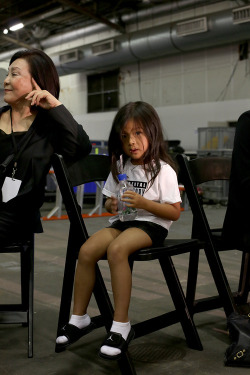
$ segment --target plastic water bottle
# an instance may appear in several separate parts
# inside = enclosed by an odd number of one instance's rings
[[[120,174],[118,175],[119,183],[118,202],[118,210],[119,218],[121,221],[125,221],[134,220],[137,216],[137,210],[136,208],[128,207],[125,202],[121,201],[121,199],[126,190],[130,190],[134,191],[133,187],[129,183],[127,179],[127,175],[125,174]]]

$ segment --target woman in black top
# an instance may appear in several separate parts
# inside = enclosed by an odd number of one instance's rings
[[[1,192],[0,199],[0,246],[16,239],[24,237],[31,233],[42,231],[39,215],[39,209],[43,203],[46,178],[51,166],[51,158],[54,152],[62,154],[66,161],[73,161],[80,157],[88,154],[91,150],[91,144],[87,135],[82,126],[77,123],[69,112],[58,99],[60,90],[58,74],[52,60],[42,51],[33,49],[20,51],[14,54],[10,61],[8,74],[4,82],[4,100],[8,105],[0,108],[0,165],[4,162],[9,155],[15,154],[14,160],[10,164],[4,176],[0,177],[0,188]],[[15,182],[11,178],[15,161],[15,172],[14,176]],[[6,193],[12,192],[12,198],[6,197]],[[28,142],[24,148],[21,147]]]
[[[228,202],[226,214],[223,227],[223,233],[224,241],[231,245],[243,247],[249,252],[250,246],[250,200],[249,196],[250,192],[250,111],[245,111],[239,118],[236,127],[232,157],[232,165],[230,178]]]

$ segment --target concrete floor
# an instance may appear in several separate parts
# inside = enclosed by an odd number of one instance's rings
[[[35,258],[35,277],[34,356],[31,360],[27,358],[27,329],[17,325],[0,325],[0,375],[54,375],[121,374],[117,363],[102,360],[96,356],[105,335],[105,329],[101,328],[86,336],[62,353],[56,354],[54,350],[66,247],[69,224],[67,220],[44,221],[45,234],[36,235]],[[226,329],[226,322],[225,315],[222,309],[197,314],[194,318],[204,349],[200,351],[193,350],[187,347],[180,323],[134,341],[130,344],[129,351],[138,375],[172,375],[191,375],[229,374],[240,375],[249,373],[248,369],[225,367],[223,363],[224,353],[230,342]],[[131,323],[165,311],[165,307],[172,309],[172,302],[164,282],[157,262],[147,262],[134,265],[133,288],[130,312]],[[14,255],[6,255],[2,254],[0,264],[1,269],[0,284],[0,301],[17,301],[19,294],[19,276],[18,257]],[[241,254],[237,251],[230,251],[222,254],[222,260],[232,288],[236,291],[238,281],[240,260]],[[203,254],[201,259],[197,293],[199,297],[210,295],[216,292],[212,277]],[[169,237],[176,238],[190,237],[191,219],[191,211],[183,211],[179,221],[173,224]],[[209,219],[213,225],[220,225],[225,212],[225,207],[219,206],[208,206],[207,210]],[[188,256],[177,256],[174,261],[184,289],[186,284]],[[85,219],[87,227],[90,234],[107,224],[107,217]],[[100,266],[108,289],[111,293],[108,264],[103,261]],[[98,314],[98,309],[93,298],[90,303],[89,314],[93,316]],[[47,215],[50,208],[48,204],[43,207],[42,215]]]

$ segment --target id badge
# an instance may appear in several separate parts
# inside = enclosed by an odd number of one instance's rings
[[[14,179],[10,177],[6,177],[3,184],[2,189],[2,201],[6,203],[7,202],[12,199],[16,197],[19,191],[22,181],[17,179]]]

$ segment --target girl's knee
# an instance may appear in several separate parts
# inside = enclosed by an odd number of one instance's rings
[[[107,258],[109,263],[113,263],[113,264],[122,262],[123,261],[128,259],[128,256],[126,250],[120,245],[116,243],[112,244],[108,247],[107,252]]]
[[[85,244],[81,246],[80,251],[78,257],[78,262],[81,263],[91,263],[96,262],[93,249],[92,250],[90,246],[86,247]]]

